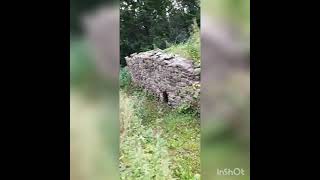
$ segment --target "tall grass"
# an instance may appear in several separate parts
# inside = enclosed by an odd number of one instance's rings
[[[168,152],[165,146],[165,140],[161,136],[161,132],[157,132],[156,129],[153,129],[142,124],[142,120],[134,113],[134,107],[135,101],[131,99],[125,94],[121,92],[120,101],[121,135],[120,150],[121,154],[120,159],[120,165],[121,179],[127,180],[134,179],[157,179],[162,180],[172,179],[172,175],[169,169],[170,161],[169,163]]]
[[[178,44],[174,44],[170,47],[166,49],[165,48],[165,52],[174,53],[172,54],[177,54],[188,59],[190,59],[199,64],[200,64],[201,59],[200,48],[200,30],[198,26],[195,21],[192,27],[193,29],[192,34],[188,40],[184,43]]]
[[[120,121],[121,125],[120,152],[120,173],[121,179],[150,179],[165,180],[178,179],[187,180],[200,178],[200,128],[199,119],[189,114],[180,113],[157,101],[153,97],[142,91],[135,89],[132,85],[130,88],[120,91]]]

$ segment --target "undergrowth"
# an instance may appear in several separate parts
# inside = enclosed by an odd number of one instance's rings
[[[169,48],[168,48],[163,51],[170,53],[177,54],[188,59],[190,59],[194,61],[196,63],[200,64],[201,59],[200,52],[200,30],[198,26],[195,21],[192,27],[193,29],[191,37],[184,43],[178,44],[171,44]]]
[[[121,179],[150,179],[163,180],[178,179],[187,180],[200,179],[200,122],[198,118],[190,113],[183,113],[178,110],[174,110],[158,101],[152,96],[137,87],[132,86],[120,90],[120,118],[121,122],[120,165],[120,173]]]
[[[128,67],[122,67],[124,68],[120,68],[120,72],[119,76],[120,80],[119,83],[120,81],[120,88],[127,88],[131,83],[131,77],[129,72],[127,68]]]

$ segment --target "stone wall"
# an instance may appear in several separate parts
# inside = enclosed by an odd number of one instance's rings
[[[194,106],[198,109],[200,108],[200,73],[201,69],[199,64],[196,64],[191,60],[186,59],[177,55],[170,54],[166,53],[159,49],[140,53],[139,54],[135,53],[125,58],[128,66],[129,71],[135,84],[145,89],[152,94],[157,97],[162,101],[173,107],[176,107],[185,103]]]

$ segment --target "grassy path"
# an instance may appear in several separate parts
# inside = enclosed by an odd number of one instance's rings
[[[200,172],[200,120],[190,114],[185,114],[174,111],[165,105],[161,104],[151,97],[139,91],[122,91],[120,93],[120,157],[120,173],[121,179],[155,179],[159,180],[178,179],[198,179]]]

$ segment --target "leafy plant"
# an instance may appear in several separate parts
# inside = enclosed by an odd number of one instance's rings
[[[124,67],[120,69],[120,76],[119,74],[120,82],[120,88],[124,88],[128,87],[131,83],[132,79],[131,80],[131,76],[127,67]]]

